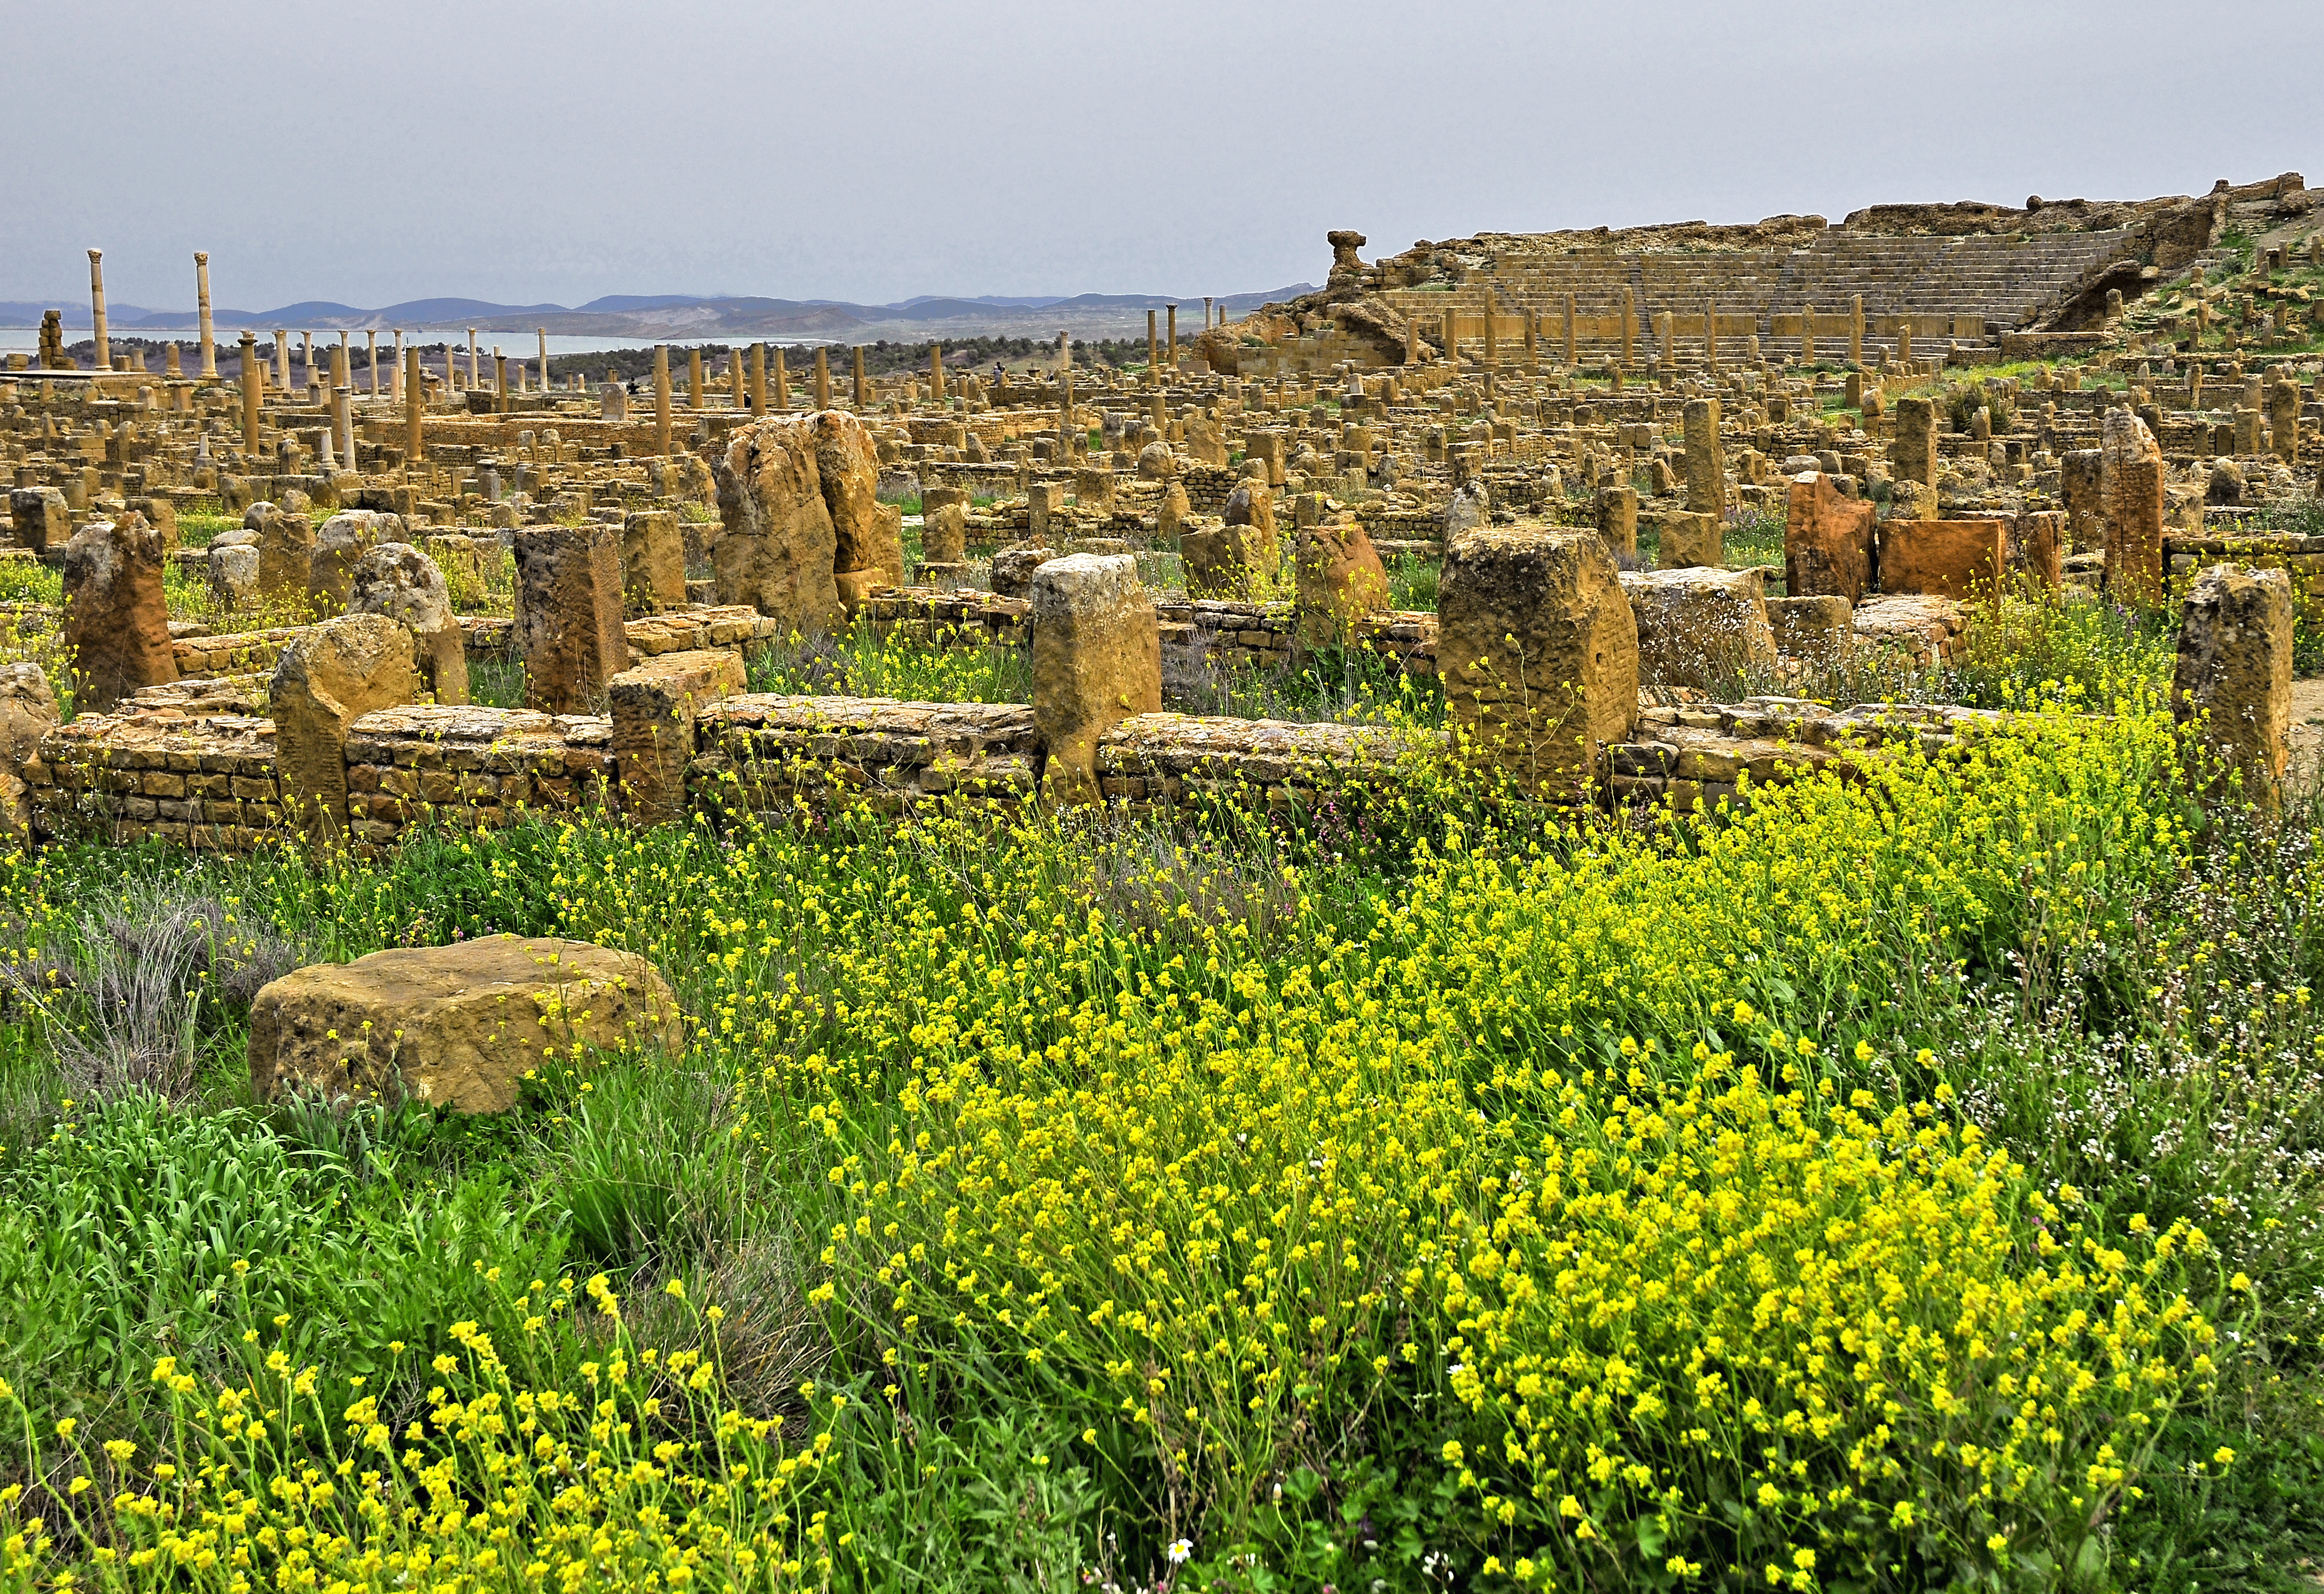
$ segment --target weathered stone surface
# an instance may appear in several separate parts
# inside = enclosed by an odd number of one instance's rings
[[[517,1105],[521,1080],[539,1070],[580,1065],[593,1051],[646,1047],[675,1052],[683,1046],[683,1017],[669,983],[642,957],[580,942],[496,935],[444,947],[389,949],[346,963],[308,967],[263,987],[252,1004],[248,1060],[255,1092],[270,1101],[291,1091],[314,1092],[332,1099],[383,1094],[464,1112],[502,1111]]]
[[[413,635],[418,665],[425,684],[438,705],[457,705],[469,702],[469,684],[464,632],[451,608],[448,585],[443,573],[428,556],[409,544],[391,540],[373,547],[353,568],[349,584],[348,613],[380,614],[403,624]]]
[[[9,495],[14,535],[16,545],[40,552],[63,546],[69,536],[69,511],[63,493],[55,487],[31,486],[13,489]]]
[[[736,430],[717,475],[723,532],[712,554],[722,603],[749,604],[807,635],[819,634],[843,622],[844,615],[834,576],[842,567],[839,537],[820,471],[816,414],[778,414]],[[858,506],[853,488],[841,484],[852,520],[850,558],[860,557],[868,540],[869,502],[876,502],[877,465],[866,442],[872,477],[862,486],[867,503]],[[842,466],[862,463],[836,438],[832,451]]]
[[[965,515],[963,505],[954,502],[924,509],[921,541],[924,562],[953,564],[964,561],[966,557]]]
[[[2193,728],[2192,743],[2205,754],[2193,772],[2216,796],[2238,776],[2243,799],[2273,808],[2286,769],[2292,709],[2293,602],[2292,577],[2282,569],[2254,570],[2217,564],[2198,574],[2182,605],[2172,692],[2175,716]]]
[[[1157,441],[1147,445],[1139,451],[1137,468],[1139,478],[1146,480],[1166,480],[1174,473],[1175,458],[1167,443]]]
[[[2161,597],[2163,588],[2163,538],[2166,517],[2167,473],[2161,450],[2146,424],[2129,410],[2109,409],[2102,422],[2099,499],[2105,528],[2107,587],[2118,601],[2150,602]]]
[[[1956,599],[1989,598],[1998,594],[2006,562],[2005,523],[1998,521],[1894,521],[1881,524],[1878,570],[1883,593],[1943,595]]]
[[[222,608],[231,611],[250,601],[257,590],[261,553],[256,534],[237,529],[215,537],[205,551],[206,570],[213,598]]]
[[[1723,523],[1720,516],[1708,512],[1675,511],[1665,517],[1659,528],[1656,563],[1662,568],[1717,567],[1724,564]]]
[[[1274,492],[1262,482],[1247,479],[1237,484],[1225,502],[1222,517],[1227,527],[1250,527],[1254,534],[1255,545],[1272,547],[1277,532]]]
[[[1296,609],[1302,642],[1314,648],[1346,642],[1351,635],[1353,622],[1388,608],[1389,586],[1387,572],[1363,526],[1351,519],[1326,522],[1298,537],[1296,571]]]
[[[2068,540],[2072,551],[2081,552],[2102,548],[2104,545],[2104,513],[2100,493],[2103,455],[2100,449],[2072,450],[2061,456],[2061,493],[2066,506]]]
[[[283,797],[292,824],[318,846],[333,845],[342,834],[347,819],[346,747],[351,727],[364,714],[412,702],[416,695],[415,645],[410,630],[382,614],[360,614],[334,618],[303,630],[283,652],[270,681],[269,695]]]
[[[620,533],[611,527],[595,522],[577,527],[530,527],[518,531],[515,543],[517,577],[516,641],[526,669],[526,705],[549,713],[581,713],[600,697],[609,678],[627,665],[627,646],[622,629]]]
[[[1934,488],[1938,458],[1936,401],[1923,395],[1901,398],[1895,402],[1895,438],[1892,448],[1892,467],[1896,482],[1925,488]]]
[[[685,606],[687,600],[684,542],[674,511],[641,511],[629,512],[624,518],[622,543],[625,612],[639,615],[650,614]]]
[[[307,583],[309,613],[323,618],[347,612],[355,567],[373,548],[383,541],[400,542],[402,535],[401,521],[394,514],[355,509],[336,513],[316,530]]]
[[[1610,551],[1619,556],[1632,557],[1636,556],[1638,513],[1638,496],[1636,489],[1625,484],[1600,488],[1597,500],[1597,525],[1599,533]]]
[[[1778,655],[1817,667],[1832,667],[1846,663],[1852,654],[1853,603],[1840,595],[1811,595],[1767,599],[1766,606]]]
[[[1157,513],[1156,538],[1158,544],[1166,548],[1173,545],[1182,534],[1191,510],[1191,504],[1183,484],[1174,480],[1166,488]]]
[[[1836,595],[1854,604],[1870,584],[1877,509],[1873,503],[1843,496],[1827,475],[1819,471],[1794,475],[1787,487],[1784,576],[1787,593],[1794,597]]]
[[[22,838],[29,834],[32,822],[32,810],[23,770],[38,755],[43,738],[61,722],[57,696],[44,671],[36,663],[22,662],[0,668],[0,825],[10,837]]]
[[[1022,599],[1030,595],[1034,575],[1041,566],[1057,556],[1056,550],[1051,548],[1021,544],[996,551],[990,565],[993,593],[1004,598]]]
[[[483,549],[474,539],[462,534],[438,534],[428,536],[420,545],[443,575],[455,604],[472,603],[482,597],[485,590]]]
[[[1620,584],[1637,624],[1637,677],[1641,685],[1735,690],[1749,677],[1771,673],[1777,654],[1769,620],[1762,570],[1754,567],[1734,570],[1695,568],[1620,573]]]
[[[620,800],[623,813],[639,825],[650,825],[684,819],[686,812],[685,772],[696,751],[696,725],[700,711],[712,703],[743,691],[746,684],[741,653],[722,648],[661,654],[611,678],[608,692]]]
[[[1723,521],[1726,506],[1725,465],[1720,436],[1721,404],[1715,397],[1689,400],[1683,411],[1683,432],[1686,484],[1686,507],[1689,511]]]
[[[1492,530],[1470,532],[1448,545],[1440,582],[1437,665],[1444,679],[1448,711],[1472,760],[1509,773],[1525,790],[1553,796],[1576,796],[1597,774],[1604,745],[1625,739],[1637,710],[1638,653],[1637,624],[1609,553],[1594,531]]]
[[[2062,581],[2062,558],[2068,517],[2064,511],[2024,511],[2019,513],[2009,539],[2008,567],[2013,574],[2021,573],[2043,586],[2054,589]]]
[[[244,528],[256,535],[259,555],[255,598],[262,603],[304,605],[316,544],[315,528],[306,516],[264,501],[252,504],[244,514]]]
[[[1237,600],[1251,597],[1262,572],[1270,567],[1274,546],[1271,538],[1262,544],[1258,529],[1242,523],[1180,531],[1181,574],[1190,598]]]
[[[1133,714],[1157,712],[1162,705],[1159,637],[1153,604],[1130,556],[1073,555],[1041,565],[1033,577],[1033,702],[1035,721],[1047,758],[1043,786],[1054,799],[1065,802],[1093,802],[1100,795],[1094,774],[1095,743],[1107,728]]]
[[[76,712],[104,713],[140,687],[175,681],[178,677],[162,583],[164,555],[158,535],[132,512],[120,522],[94,521],[83,527],[65,546],[62,585],[65,600],[64,638],[74,656]]]

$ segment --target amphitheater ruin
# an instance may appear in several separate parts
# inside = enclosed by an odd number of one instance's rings
[[[57,318],[0,377],[14,559],[61,567],[66,604],[13,613],[19,632],[60,632],[70,674],[11,668],[5,799],[18,829],[243,851],[286,839],[377,848],[420,820],[478,826],[596,802],[648,821],[738,805],[1238,801],[1295,808],[1331,783],[1393,781],[1418,732],[1184,713],[1206,672],[1281,670],[1340,648],[1443,683],[1445,747],[1536,797],[1646,811],[1737,800],[1789,771],[1970,737],[1990,711],[1833,699],[1832,683],[1941,667],[1975,604],[2012,585],[2064,601],[2182,604],[2179,693],[2232,763],[2280,777],[2291,720],[2292,614],[2324,570],[2324,540],[2267,529],[2269,511],[2318,495],[2324,220],[2291,175],[2151,202],[1881,206],[1849,217],[1455,239],[1366,261],[1361,234],[1334,231],[1324,290],[1188,336],[1157,317],[1143,367],[1077,366],[1069,340],[1039,369],[867,374],[860,349],[659,350],[650,400],[493,352],[293,336],[115,354],[97,289],[93,358],[69,356]],[[850,628],[1029,654],[1029,702],[973,705],[749,692],[752,650]],[[471,673],[521,663],[522,706],[475,704]],[[1430,573],[1434,609],[1390,607],[1391,565]],[[251,623],[202,623],[170,612],[173,581]],[[1730,548],[1744,520],[1781,526],[1779,547]],[[180,516],[240,520],[194,547]],[[472,601],[489,568],[512,571],[501,602]]]

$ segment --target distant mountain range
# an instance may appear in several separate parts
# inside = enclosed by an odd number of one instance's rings
[[[1142,336],[1146,312],[1176,301],[1182,313],[1182,335],[1200,332],[1201,297],[1087,294],[1070,296],[919,296],[884,305],[736,296],[613,295],[575,308],[549,304],[517,306],[459,298],[423,299],[369,310],[331,301],[303,301],[261,312],[218,309],[212,318],[217,329],[291,330],[476,328],[481,332],[651,338],[679,342],[730,342],[743,338],[800,342],[862,343],[982,336],[1046,336],[1064,328],[1079,336]],[[197,313],[117,303],[107,306],[109,328],[125,335],[186,332],[198,327]],[[67,328],[88,329],[93,324],[86,297],[74,301],[0,301],[0,325],[37,326],[47,309],[60,309]],[[1230,317],[1314,290],[1304,281],[1265,292],[1231,295],[1217,300]]]

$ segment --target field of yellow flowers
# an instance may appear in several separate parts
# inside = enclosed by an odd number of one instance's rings
[[[1755,794],[1748,813],[1645,827],[1495,809],[1450,779],[1431,802],[1361,819],[964,815],[632,829],[596,818],[416,839],[374,863],[88,851],[0,863],[7,1010],[0,1044],[0,1585],[148,1589],[2147,1589],[2289,1588],[2323,1543],[2324,1030],[2310,998],[2323,949],[2314,801],[2270,819],[2195,808],[2168,714],[2133,693],[2107,718],[2044,711],[1967,751]],[[624,945],[668,971],[692,1019],[683,1055],[614,1058],[533,1082],[520,1112],[462,1121],[393,1102],[257,1104],[241,1059],[250,994],[297,963],[508,930]]]

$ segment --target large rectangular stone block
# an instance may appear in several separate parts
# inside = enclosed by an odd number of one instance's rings
[[[561,714],[587,712],[603,695],[607,681],[627,666],[627,644],[622,627],[622,579],[620,531],[594,521],[578,527],[548,526],[521,529],[516,534],[516,642],[526,670],[527,706]]]
[[[1884,594],[1932,594],[1960,599],[1997,595],[2006,564],[2006,525],[2000,521],[1892,521],[1881,525],[1879,545],[1879,587]]]
[[[1788,483],[1784,546],[1784,573],[1787,594],[1793,597],[1840,596],[1852,604],[1860,599],[1870,581],[1876,508],[1872,502],[1844,497],[1821,471],[1802,473]]]
[[[1138,578],[1134,557],[1124,555],[1074,555],[1047,561],[1035,570],[1032,585],[1034,720],[1047,757],[1043,785],[1056,801],[1093,802],[1100,796],[1094,770],[1097,741],[1111,726],[1134,714],[1158,712],[1161,703],[1160,636],[1151,597]]]

